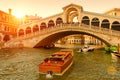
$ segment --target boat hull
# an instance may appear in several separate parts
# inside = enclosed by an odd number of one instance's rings
[[[52,71],[53,73],[53,75],[57,75],[61,76],[72,66],[73,62],[73,60],[68,66],[64,67],[58,67],[54,66],[53,68],[53,65],[50,69],[46,68],[43,66],[43,68],[41,67],[38,69],[42,68],[40,69],[45,69],[43,70],[39,70],[40,72],[38,73],[43,74],[47,74],[48,71]]]
[[[73,62],[71,57],[71,61],[70,59],[69,61],[62,65],[56,65],[58,64],[54,65],[39,65],[39,71],[41,74],[45,74],[49,71],[52,71],[53,73],[53,75],[62,75],[66,72],[66,68],[67,70],[72,64]]]
[[[94,48],[91,48],[87,49],[82,49],[82,52],[87,52],[94,51]]]
[[[45,59],[44,60],[39,66],[39,72],[42,74],[46,74],[50,72],[54,75],[63,75],[66,71],[66,70],[70,69],[69,68],[73,63],[73,53],[69,52],[59,52],[50,56]]]

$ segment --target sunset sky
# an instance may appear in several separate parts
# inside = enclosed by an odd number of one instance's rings
[[[111,9],[116,8],[120,8],[120,0],[0,0],[0,10],[1,10],[8,13],[8,8],[11,8],[13,10],[12,13],[14,15],[22,14],[23,15],[33,15],[37,14],[39,16],[44,17],[42,18],[46,17],[62,12],[63,12],[62,7],[64,7],[72,3],[75,4],[83,6],[83,9],[86,11],[99,13],[103,13]]]

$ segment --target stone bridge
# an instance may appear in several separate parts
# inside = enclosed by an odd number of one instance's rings
[[[27,23],[20,25],[18,29],[17,30],[17,34],[16,38],[11,38],[11,40],[7,41],[4,46],[5,47],[14,47],[18,46],[31,47],[31,48],[36,47],[41,47],[53,44],[58,40],[66,36],[76,34],[86,34],[94,37],[102,41],[107,45],[118,45],[120,41],[120,17],[118,16],[116,16],[118,14],[116,13],[115,16],[111,15],[105,14],[94,13],[86,11],[83,10],[83,7],[75,4],[71,4],[64,7],[63,8],[63,12],[50,16],[46,18],[40,19],[42,20]],[[78,20],[75,23],[74,19]]]
[[[14,47],[21,46],[21,45],[25,47],[31,47],[29,48],[38,47],[42,47],[48,45],[53,44],[58,40],[66,36],[76,34],[84,34],[92,36],[102,41],[107,45],[118,45],[118,44],[120,41],[120,32],[118,31],[116,31],[108,29],[100,28],[98,27],[97,29],[96,27],[83,24],[76,23],[74,24],[62,24],[52,27],[39,31],[32,33],[28,34],[18,37],[14,38],[6,43],[5,46],[6,47]]]

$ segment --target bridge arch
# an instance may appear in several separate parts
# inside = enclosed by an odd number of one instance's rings
[[[23,29],[19,29],[18,34],[19,36],[24,35],[24,30]]]
[[[9,35],[5,35],[3,38],[3,42],[4,40],[5,42],[10,40],[10,36]]]
[[[73,8],[69,9],[67,13],[66,12],[67,16],[66,14],[67,20],[68,23],[72,23],[73,19],[72,21],[73,18],[70,16],[75,13],[76,13],[75,16],[78,16],[77,9]]]
[[[66,21],[64,22],[68,23],[72,23],[73,19],[72,21],[73,17],[77,16],[78,18],[79,16],[80,7],[79,7],[75,5],[71,6],[70,6],[66,8],[64,12],[65,14],[65,19]]]
[[[32,29],[33,29],[33,32],[39,31],[39,27],[36,23],[36,25],[34,25]]]
[[[70,15],[69,18],[70,16],[70,20],[71,24],[73,22],[78,22],[78,12],[77,11],[73,11],[73,13],[72,11]]]
[[[27,27],[25,31],[27,35],[28,34],[31,33],[31,27]]]
[[[56,20],[56,25],[59,24],[63,23],[63,19],[60,17],[59,16]]]
[[[105,20],[102,20],[101,26],[102,28],[106,28],[109,29],[110,27],[110,23],[108,19],[103,19]]]
[[[93,26],[97,26],[98,28],[100,21],[98,20],[100,19],[96,17],[92,19],[91,24]]]
[[[88,16],[84,16],[82,19],[82,23],[88,25],[90,24],[90,20]]]
[[[46,36],[46,37],[41,40],[34,46],[35,48],[42,47],[47,45],[51,45],[49,44],[54,43],[60,39],[66,36],[77,34],[83,34],[87,35],[92,36],[100,40],[106,44],[107,45],[111,45],[107,40],[103,39],[103,37],[99,35],[94,34],[92,33],[79,30],[74,31],[70,30],[72,31],[68,30],[64,31],[66,30],[62,31],[59,31],[55,33],[47,35]]]
[[[45,22],[42,22],[40,25],[40,30],[42,30],[46,28],[47,26]]]
[[[48,27],[52,27],[56,25],[55,24],[53,20],[49,20],[48,25]]]
[[[120,22],[116,21],[115,20],[112,24],[112,30],[115,30],[120,31]]]

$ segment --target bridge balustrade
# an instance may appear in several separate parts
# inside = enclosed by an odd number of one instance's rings
[[[55,25],[57,26],[47,28],[43,30],[38,31],[31,33],[19,36],[15,38],[14,38],[7,42],[8,43],[12,41],[16,41],[21,40],[33,38],[33,37],[47,34],[51,33],[52,31],[61,30],[68,28],[72,28],[70,29],[76,28],[76,27],[80,29],[84,29],[85,31],[88,30],[92,31],[93,32],[99,32],[103,34],[108,34],[113,35],[120,36],[120,31],[111,30],[106,28],[102,28],[94,26],[87,25],[82,23],[83,24],[75,23],[70,24],[64,23],[63,24]]]
[[[111,33],[111,35],[115,35],[114,34],[117,36],[120,36],[120,31],[112,30]]]

